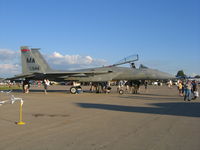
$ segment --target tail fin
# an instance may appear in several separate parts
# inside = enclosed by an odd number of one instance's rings
[[[30,49],[26,46],[22,46],[21,49],[21,55],[22,69],[22,73],[26,74],[27,73],[33,73],[37,72],[38,73],[42,73],[51,72],[52,70],[47,63],[39,51],[39,49],[33,48],[35,49]]]

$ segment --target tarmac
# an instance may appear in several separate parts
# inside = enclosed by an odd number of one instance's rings
[[[33,87],[30,93],[25,94],[20,91],[13,91],[12,94],[16,97],[20,97],[24,99],[23,110],[23,121],[27,124],[23,125],[18,125],[14,123],[19,121],[19,102],[12,104],[5,104],[0,107],[0,150],[200,150],[200,99],[193,101],[183,101],[183,97],[178,96],[178,91],[176,87],[170,88],[163,86],[149,86],[146,92],[142,86],[139,94],[127,94],[119,95],[116,91],[109,94],[97,94],[88,92],[89,87],[82,87],[87,91],[80,94],[69,94],[69,86],[56,86],[49,87],[48,94],[44,94],[43,87]],[[3,96],[0,92],[0,100],[5,99],[9,95]]]

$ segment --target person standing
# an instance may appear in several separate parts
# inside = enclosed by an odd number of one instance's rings
[[[172,80],[169,80],[168,85],[169,88],[172,88],[173,82],[172,84]]]
[[[196,81],[194,81],[196,80],[192,81],[192,90],[191,90],[193,94],[193,98],[191,99],[195,100],[199,95],[198,90],[198,86]]]
[[[190,80],[189,79],[185,85],[184,90],[185,88],[185,92],[184,101],[187,99],[189,102],[191,99],[191,93],[192,85]]]
[[[180,81],[179,80],[178,85],[179,96],[183,96],[182,92],[183,84],[182,86],[182,81]]]
[[[145,92],[147,92],[148,82],[146,81],[144,82]]]
[[[29,93],[30,84],[28,79],[25,79],[23,82],[23,92],[25,93]]]
[[[44,79],[43,83],[44,85],[44,91],[46,95],[47,93],[47,89],[50,84],[50,81],[48,79]]]
[[[118,82],[118,86],[117,91],[120,92],[118,91],[123,90],[124,82],[125,81],[121,80]]]

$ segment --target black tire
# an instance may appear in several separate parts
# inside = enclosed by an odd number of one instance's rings
[[[71,87],[70,90],[71,95],[72,94],[76,94],[77,92],[77,88],[75,87]]]
[[[108,88],[107,86],[107,90],[110,90],[113,89],[109,86]]]

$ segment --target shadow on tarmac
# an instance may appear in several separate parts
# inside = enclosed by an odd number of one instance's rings
[[[173,101],[178,99],[182,100],[181,99],[183,100],[183,97],[168,97],[170,96],[166,97],[160,97],[160,95],[154,95],[154,97],[149,97],[142,94],[141,95],[133,96],[120,96],[120,98],[136,99],[138,100],[142,99],[140,100],[172,100]]]
[[[128,106],[116,105],[104,104],[86,103],[75,103],[80,107],[84,108],[97,109],[107,110],[116,111],[130,112],[143,113],[152,114],[169,115],[176,116],[195,117],[200,117],[200,103],[190,102],[176,102],[172,103],[154,103],[149,105],[154,107],[146,107]]]

